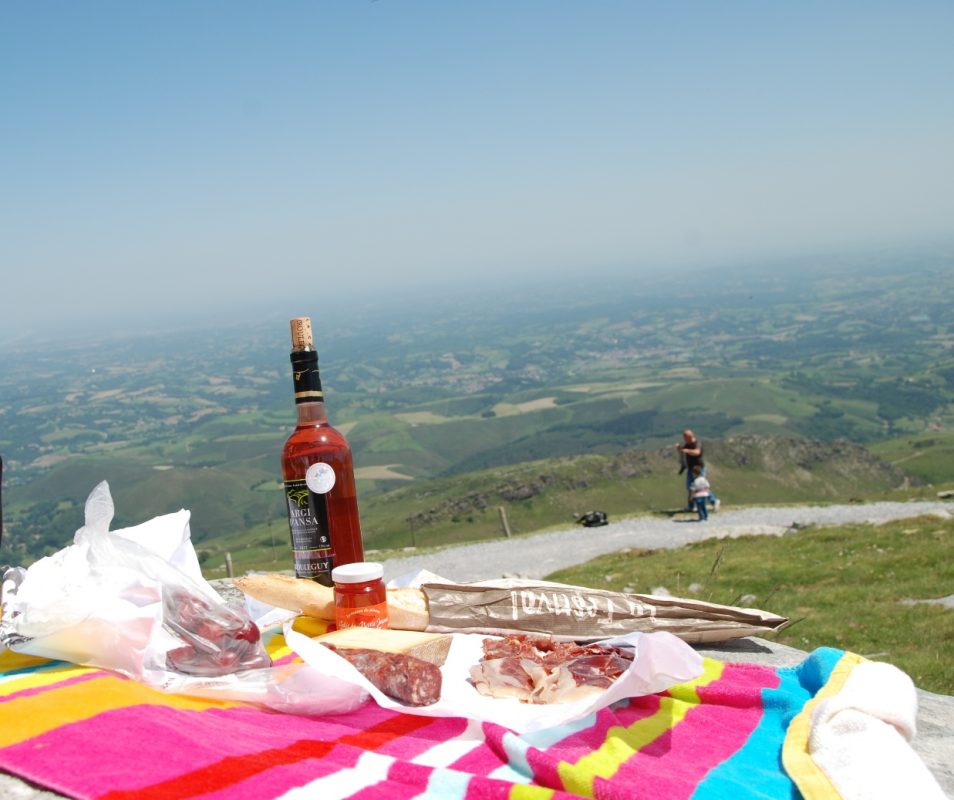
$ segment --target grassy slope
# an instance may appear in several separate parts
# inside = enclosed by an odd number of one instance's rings
[[[542,461],[485,470],[451,479],[425,482],[363,500],[362,517],[366,541],[373,547],[446,544],[501,535],[498,507],[505,506],[513,531],[525,532],[572,522],[577,515],[591,508],[599,508],[614,516],[679,507],[685,500],[674,452],[665,449],[651,451],[633,450],[609,456],[583,456]],[[719,496],[728,503],[785,503],[872,499],[886,495],[903,480],[859,446],[843,443],[836,445],[741,437],[710,445],[711,478]]]
[[[219,555],[228,550],[246,552],[249,567],[272,564],[272,521],[279,561],[288,559],[285,515],[273,454],[284,433],[269,426],[274,421],[244,420],[239,428],[220,420],[175,446],[156,453],[155,448],[68,459],[32,485],[12,489],[6,496],[9,520],[26,504],[58,498],[54,509],[43,510],[43,526],[56,522],[71,533],[82,523],[82,503],[96,481],[109,480],[117,508],[116,526],[133,524],[184,507],[193,511],[193,535],[197,545]],[[570,523],[577,515],[591,508],[605,509],[612,517],[675,507],[682,503],[681,483],[671,448],[569,457],[491,468],[441,479],[390,483],[401,488],[377,495],[359,484],[363,527],[368,548],[445,545],[501,535],[500,507],[505,506],[512,529],[518,534]],[[808,445],[781,455],[768,446],[753,444],[726,449],[718,442],[712,442],[710,452],[712,480],[718,493],[727,503],[768,503],[838,501],[935,495],[936,487],[901,489],[899,481],[860,458],[863,449],[846,443],[833,444],[827,454]],[[905,438],[871,447],[938,488],[954,482],[953,436]],[[173,470],[160,470],[151,466],[166,460],[179,462]],[[267,541],[267,547],[259,551],[253,543]],[[200,438],[217,437],[200,447]]]
[[[481,397],[465,405],[444,400],[422,404],[398,415],[378,414],[361,417],[347,433],[359,465],[392,464],[401,473],[428,478],[444,472],[457,474],[527,461],[585,453],[613,453],[630,446],[651,446],[674,439],[689,420],[712,439],[744,433],[779,436],[812,436],[813,422],[826,399],[784,385],[781,380],[765,378],[720,378],[662,383],[640,380],[639,374],[622,372],[603,383],[595,382],[513,394],[503,404]],[[839,398],[825,407],[862,439],[877,435],[882,430],[872,404]],[[377,481],[358,488],[370,491],[394,488],[399,484]],[[531,402],[542,397],[554,397],[556,406],[535,408]],[[480,416],[492,410],[501,415],[490,417]]]
[[[940,432],[900,437],[872,444],[869,449],[878,456],[902,469],[905,473],[930,484],[946,483],[952,480],[954,468],[954,433]]]
[[[721,603],[762,608],[791,618],[793,624],[772,638],[802,650],[831,645],[890,662],[907,671],[920,688],[954,695],[954,612],[932,604],[909,605],[903,601],[939,598],[954,593],[954,520],[919,518],[876,527],[860,525],[821,529],[808,529],[783,537],[747,537],[729,540],[708,540],[673,550],[620,552],[547,576],[553,580],[591,587],[647,593],[664,586],[675,596],[692,596]]]

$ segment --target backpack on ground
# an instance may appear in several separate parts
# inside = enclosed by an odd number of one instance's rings
[[[588,511],[578,518],[577,522],[585,527],[594,527],[603,526],[608,524],[608,517],[605,511]]]

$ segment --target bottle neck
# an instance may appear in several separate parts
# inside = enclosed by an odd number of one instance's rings
[[[297,421],[298,426],[309,425],[327,424],[328,422],[325,405],[322,401],[296,403]]]
[[[312,350],[292,351],[290,358],[292,366],[295,402],[298,406],[308,404],[322,404],[324,400],[319,371],[317,351]]]

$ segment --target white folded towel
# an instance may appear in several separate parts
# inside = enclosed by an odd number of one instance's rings
[[[889,664],[866,661],[855,666],[840,692],[820,702],[814,709],[808,746],[812,759],[825,774],[844,800],[896,800],[901,797],[922,800],[945,800],[946,796],[933,776],[909,744],[916,732],[917,696],[913,682],[904,672]]]

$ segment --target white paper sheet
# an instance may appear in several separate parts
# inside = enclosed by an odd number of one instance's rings
[[[676,684],[698,677],[702,671],[702,657],[683,641],[668,633],[635,633],[601,642],[605,644],[636,647],[636,658],[628,670],[601,694],[571,703],[541,705],[524,703],[512,698],[494,698],[480,694],[470,681],[470,667],[478,663],[483,654],[482,645],[485,636],[476,634],[451,634],[452,642],[447,659],[441,669],[443,686],[439,701],[431,705],[418,707],[408,706],[387,696],[375,687],[349,662],[313,639],[292,629],[288,622],[284,630],[286,642],[306,662],[325,674],[361,687],[371,695],[380,706],[410,714],[437,717],[461,717],[495,723],[521,734],[561,725],[583,718],[621,699],[660,692]]]

